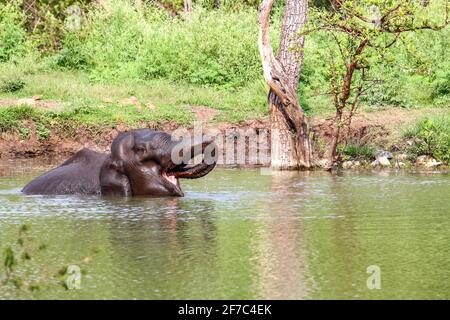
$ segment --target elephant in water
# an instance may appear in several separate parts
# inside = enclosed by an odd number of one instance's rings
[[[22,193],[33,195],[60,195],[73,194],[115,196],[147,196],[151,197],[180,196],[184,195],[180,187],[179,178],[193,179],[202,177],[209,173],[216,165],[218,153],[213,139],[205,136],[179,140],[174,139],[167,133],[145,129],[139,129],[119,134],[111,144],[111,154],[103,154],[87,149],[81,150],[60,166],[36,178],[23,188]],[[188,165],[188,161],[201,154],[203,155],[201,163],[192,165]]]

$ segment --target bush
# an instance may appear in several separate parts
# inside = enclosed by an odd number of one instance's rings
[[[13,58],[24,57],[31,49],[30,43],[27,39],[27,34],[23,27],[24,17],[16,4],[12,3],[8,3],[4,4],[0,3],[0,62],[7,62]]]
[[[62,48],[54,57],[48,58],[57,65],[56,66],[64,69],[81,70],[88,69],[89,65],[88,58],[83,48],[82,35],[80,32],[68,32],[62,40]]]
[[[427,30],[404,34],[399,42],[374,64],[373,73],[380,82],[372,87],[364,97],[366,102],[372,106],[383,106],[418,107],[436,105],[448,105],[448,100],[443,98],[449,96],[450,75],[448,71],[450,67],[450,62],[448,58],[448,40],[450,36],[450,27],[438,32]]]
[[[170,18],[167,14],[148,7],[136,8],[127,1],[112,1],[112,8],[110,12],[99,9],[91,11],[86,18],[83,35],[68,33],[63,39],[63,48],[59,55],[58,64],[63,67],[76,68],[88,68],[92,79],[96,81],[144,80],[160,78],[218,87],[235,88],[262,78],[262,71],[257,44],[258,29],[257,22],[257,12],[252,9],[243,9],[238,13],[222,10],[207,11],[199,7],[188,17]],[[274,30],[278,29],[275,25]]]
[[[404,33],[396,43],[386,51],[381,54],[371,55],[367,58],[370,66],[366,71],[366,77],[376,81],[368,83],[367,89],[361,98],[361,106],[376,108],[389,106],[406,108],[436,106],[448,106],[450,102],[450,62],[448,54],[448,40],[450,36],[450,26],[440,31],[424,30],[416,32]],[[314,105],[314,109],[323,108],[322,105],[332,105],[332,101],[326,93],[330,91],[329,73],[327,69],[330,58],[330,49],[335,41],[330,37],[320,33],[309,34],[306,40],[304,65],[302,69],[302,85],[307,81],[305,91],[309,104]],[[429,7],[437,18],[442,16],[442,11],[438,12],[436,8]],[[312,22],[315,18],[312,13],[309,18]]]
[[[448,164],[450,163],[450,116],[446,115],[442,116],[427,117],[419,120],[413,128],[409,128],[404,134],[404,138],[414,138],[414,144],[410,146],[408,151],[412,156],[428,155],[433,157]]]
[[[0,79],[0,92],[7,93],[12,93],[21,90],[25,86],[25,82],[22,80],[18,78],[14,79],[6,79],[4,80]]]

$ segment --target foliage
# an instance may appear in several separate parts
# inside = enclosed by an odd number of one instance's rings
[[[261,77],[261,70],[257,46],[257,27],[255,20],[254,11],[243,10],[237,14],[224,11],[205,11],[201,7],[188,17],[171,18],[150,7],[134,7],[126,1],[120,2],[114,1],[109,12],[98,8],[87,15],[83,31],[74,33],[68,32],[62,41],[64,45],[58,59],[58,66],[73,68],[88,68],[93,81],[147,80],[161,78],[203,85],[219,86],[225,88],[236,88]]]
[[[58,135],[71,136],[76,134],[76,129],[81,126],[94,132],[108,128],[113,128],[120,123],[129,125],[133,127],[141,127],[145,125],[151,125],[155,127],[166,121],[172,121],[184,124],[193,122],[192,115],[179,108],[160,107],[157,113],[150,110],[139,110],[132,106],[125,106],[118,104],[113,104],[107,107],[104,105],[94,107],[82,104],[60,111],[51,111],[43,109],[37,109],[28,105],[4,107],[0,108],[0,132],[15,132],[24,138],[30,137],[30,124],[26,122],[33,122],[38,140],[46,140],[50,138],[51,132],[55,131]]]
[[[19,58],[24,56],[31,50],[31,46],[24,28],[24,17],[22,13],[19,9],[16,3],[13,2],[9,3],[0,3],[0,62],[6,62],[14,58]]]
[[[82,41],[83,35],[82,31],[76,32],[67,32],[61,40],[62,47],[60,51],[54,56],[49,59],[50,63],[55,65],[56,67],[68,70],[70,69],[85,70],[90,67],[89,62],[89,58],[86,51],[84,50]]]
[[[35,46],[44,54],[54,53],[61,48],[61,40],[67,28],[73,28],[76,23],[82,18],[82,9],[86,9],[91,0],[22,0],[18,2],[26,19],[24,21],[25,28],[30,34]]]
[[[327,10],[313,9],[311,26],[305,32],[319,31],[318,37],[325,45],[316,49],[318,52],[317,57],[327,62],[319,78],[328,83],[330,94],[336,93],[337,97],[336,101],[341,105],[347,93],[343,93],[345,74],[354,66],[351,91],[349,98],[355,98],[360,90],[361,100],[374,106],[389,105],[409,107],[413,105],[430,103],[434,98],[446,92],[446,74],[440,70],[447,70],[449,62],[445,53],[448,43],[449,28],[441,29],[446,23],[445,1],[434,1],[425,8],[419,2],[403,1],[358,1],[343,1],[339,9]],[[429,87],[428,91],[419,96],[417,90],[419,84],[422,92]],[[323,86],[324,81],[314,87]],[[407,35],[406,31],[416,31]],[[442,30],[439,32],[432,32],[432,30]],[[435,68],[438,64],[442,68]]]
[[[449,17],[448,0],[438,0],[426,4],[406,0],[388,1],[356,0],[332,1],[332,7],[323,9],[317,8],[313,10],[313,18],[307,28],[300,33],[304,35],[318,32],[324,37],[329,48],[327,52],[327,61],[325,77],[328,83],[328,93],[336,110],[335,126],[330,147],[330,155],[333,163],[337,158],[336,150],[342,128],[349,128],[353,117],[360,103],[362,97],[378,83],[383,81],[378,72],[381,68],[372,68],[373,65],[382,65],[391,48],[400,41],[406,41],[402,36],[408,32],[417,32],[425,30],[443,31],[450,21]],[[423,83],[423,77],[411,77],[412,83],[415,87]],[[390,91],[386,96],[380,96],[374,100],[384,102],[391,97]],[[418,100],[427,101],[427,96],[423,94],[415,94]]]
[[[39,111],[32,107],[27,105],[22,106],[12,107],[4,107],[0,108],[0,132],[11,131],[19,126],[21,121],[29,119],[34,120],[38,120],[40,115]]]
[[[367,145],[362,145],[354,143],[350,143],[352,144],[348,144],[343,148],[342,153],[349,158],[354,159],[370,159],[374,158],[375,154],[375,148],[372,147]]]
[[[7,79],[4,80],[0,78],[0,92],[7,93],[13,93],[20,90],[24,88],[25,84],[23,80],[19,78]]]
[[[138,87],[140,92],[158,105],[163,103],[165,108],[179,108],[183,105],[204,105],[221,111],[217,119],[235,122],[267,114],[266,99],[267,89],[263,83],[261,65],[257,47],[257,4],[240,0],[222,1],[219,9],[215,1],[194,1],[194,12],[189,18],[180,13],[176,18],[159,9],[154,1],[142,1],[143,5],[137,8],[128,1],[111,0],[112,10],[108,12],[87,1],[74,1],[32,0],[36,5],[32,11],[23,5],[26,1],[8,0],[0,5],[3,11],[0,20],[0,55],[1,82],[23,79],[27,85],[15,93],[21,97],[47,93],[47,98],[70,102],[74,105],[89,104],[100,105],[103,97],[91,97],[88,81],[83,79],[81,88],[78,80],[71,81],[72,70],[83,70],[95,85],[109,83],[111,90],[119,90],[121,99],[131,96],[126,92]],[[373,109],[387,106],[417,108],[434,106],[447,107],[450,103],[450,60],[448,56],[449,27],[438,32],[426,30],[401,35],[396,43],[381,54],[370,47],[367,54],[370,67],[365,69],[366,77],[370,81],[360,100],[361,107]],[[331,33],[322,31],[307,35],[305,54],[299,90],[299,98],[308,115],[333,113],[333,100],[330,95],[331,59],[342,68],[338,47]],[[330,12],[329,1],[314,1],[310,15],[312,26],[320,22],[319,12]],[[68,28],[69,16],[67,7],[78,3],[81,11],[81,24],[79,28]],[[277,46],[281,8],[275,10],[271,27],[273,44]],[[51,31],[42,14],[49,6],[53,20],[58,20],[58,31]],[[431,4],[426,8],[434,22],[441,14],[438,5]],[[3,95],[12,96],[10,89],[19,89],[18,82],[4,90]],[[379,43],[387,43],[390,36],[382,36]],[[29,77],[36,73],[42,74],[30,83]],[[362,79],[356,70],[355,85]],[[163,111],[152,118],[164,117]],[[7,65],[8,77],[4,73]],[[336,34],[341,40],[344,35]],[[102,91],[105,96],[112,94]]]
[[[264,117],[267,111],[267,90],[263,80],[236,89],[231,93],[227,90],[217,89],[183,83],[173,83],[163,79],[147,81],[142,83],[126,82],[111,84],[91,83],[85,73],[63,71],[56,72],[25,74],[21,72],[18,76],[27,84],[21,91],[11,94],[3,94],[4,97],[13,98],[30,97],[37,94],[41,95],[43,100],[57,103],[50,111],[58,115],[64,111],[71,112],[74,108],[89,107],[95,110],[89,114],[76,114],[72,120],[83,125],[85,121],[93,124],[107,126],[117,125],[116,121],[132,126],[147,124],[159,127],[162,123],[169,121],[182,125],[192,125],[195,120],[193,112],[196,106],[208,107],[215,110],[216,115],[212,121],[221,121],[235,123],[246,120]],[[135,95],[141,104],[140,108],[133,106],[125,106],[120,103],[129,97]],[[62,119],[56,116],[54,120],[50,119],[54,126],[69,125],[69,119]],[[8,78],[13,76],[14,70],[10,71],[0,68],[0,72]],[[152,110],[145,106],[150,103],[157,107]],[[32,108],[38,112],[45,111],[38,108]],[[102,115],[108,118],[101,119]],[[5,122],[0,119],[0,124]]]
[[[426,117],[419,120],[413,128],[409,128],[404,134],[404,138],[413,138],[414,140],[413,144],[409,147],[409,153],[414,156],[425,155],[433,156],[436,159],[445,162],[446,164],[450,164],[450,116],[446,115],[442,116]]]

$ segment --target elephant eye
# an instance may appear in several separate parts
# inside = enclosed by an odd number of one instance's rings
[[[143,146],[136,146],[135,148],[135,152],[143,153],[146,152],[146,148]]]

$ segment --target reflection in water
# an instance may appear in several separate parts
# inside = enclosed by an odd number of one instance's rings
[[[272,172],[270,179],[270,188],[272,193],[278,194],[279,198],[277,202],[271,202],[268,209],[272,216],[271,220],[261,232],[260,246],[262,251],[261,256],[261,284],[263,291],[263,297],[270,299],[297,299],[306,298],[306,287],[305,278],[303,274],[306,268],[305,259],[305,241],[303,231],[302,221],[298,220],[293,217],[296,213],[292,205],[297,202],[296,195],[292,193],[293,186],[299,178],[299,173],[287,172]]]
[[[93,256],[83,277],[81,290],[68,291],[54,287],[30,295],[36,298],[126,298],[130,299],[181,298],[201,299],[208,298],[274,298],[302,299],[319,298],[450,298],[450,246],[450,227],[448,199],[450,184],[450,175],[383,173],[330,175],[325,173],[280,173],[272,175],[261,175],[258,170],[216,170],[205,178],[182,182],[187,197],[156,199],[112,199],[95,197],[23,196],[19,189],[39,173],[48,169],[49,163],[0,162],[0,244],[1,248],[17,240],[17,227],[24,222],[32,224],[31,237],[48,245],[48,250],[33,261],[49,270],[58,270],[61,266]],[[382,290],[368,290],[366,286],[368,265],[379,265],[382,275]],[[27,292],[0,286],[0,298],[30,298]]]
[[[172,287],[167,287],[167,279],[161,276],[162,272],[167,276],[181,277],[185,280],[196,281],[196,277],[200,279],[205,275],[200,271],[203,267],[205,254],[213,254],[216,246],[216,227],[213,221],[208,217],[208,213],[214,211],[214,204],[211,200],[197,202],[187,201],[177,198],[138,200],[141,205],[145,202],[145,212],[134,214],[132,219],[119,212],[114,212],[109,228],[110,232],[111,254],[113,263],[118,270],[126,270],[126,274],[121,275],[125,278],[139,279],[139,285],[143,288],[151,288],[151,292],[147,292],[147,297],[158,298],[168,295],[177,296],[180,289],[174,280]],[[123,293],[129,291],[129,297],[133,297],[136,292],[132,292],[129,285],[125,283],[119,278],[115,286],[116,290]],[[197,212],[195,222],[188,217],[189,212]],[[135,267],[130,269],[130,265]]]

